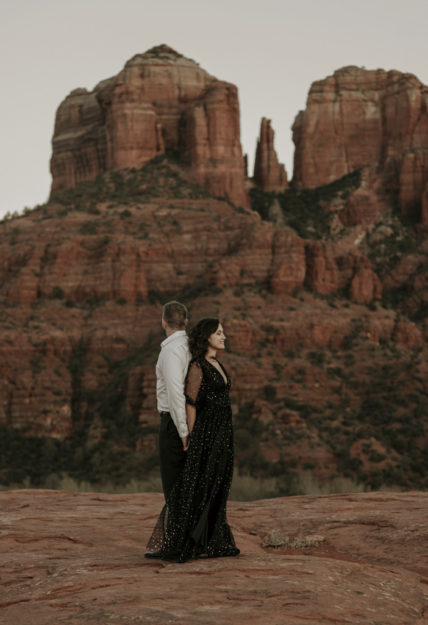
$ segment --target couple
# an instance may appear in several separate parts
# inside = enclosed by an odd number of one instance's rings
[[[161,475],[166,504],[163,509],[147,546],[146,558],[159,558],[181,562],[200,557],[234,556],[239,554],[226,518],[226,504],[233,473],[233,433],[229,395],[230,379],[224,368],[216,358],[217,350],[224,349],[225,335],[218,319],[205,318],[198,322],[188,337],[185,329],[187,322],[187,309],[183,304],[174,301],[166,304],[163,309],[162,324],[167,336],[162,345],[156,368],[158,409],[161,417],[159,440]]]

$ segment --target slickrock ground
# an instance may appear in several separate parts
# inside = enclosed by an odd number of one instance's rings
[[[155,625],[251,625],[255,624],[284,625],[352,624],[371,625],[421,625],[428,622],[428,597],[425,593],[428,576],[427,529],[428,493],[374,493],[292,497],[247,503],[230,502],[229,519],[242,554],[234,559],[200,560],[182,565],[143,559],[144,547],[163,501],[161,494],[108,495],[26,490],[0,493],[1,523],[0,543],[1,547],[0,624],[5,625],[71,625],[145,623]],[[284,543],[297,538],[301,548],[283,545],[276,548],[262,546],[264,542]]]

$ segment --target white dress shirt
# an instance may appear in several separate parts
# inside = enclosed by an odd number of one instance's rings
[[[189,363],[191,358],[188,346],[188,338],[185,330],[178,330],[165,339],[161,344],[161,349],[156,366],[157,386],[157,407],[159,412],[169,412],[181,438],[186,437],[189,433],[186,416],[184,389],[184,383]]]

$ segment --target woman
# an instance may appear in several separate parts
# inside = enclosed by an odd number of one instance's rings
[[[199,557],[211,557],[234,556],[239,554],[226,518],[226,503],[231,484],[233,471],[233,434],[230,402],[229,398],[230,382],[229,376],[216,357],[217,351],[224,349],[226,336],[218,319],[207,318],[200,320],[190,333],[189,346],[192,357],[185,382],[186,410],[190,435],[190,443],[184,468],[169,496],[148,545],[149,553],[156,553],[157,557],[182,562]]]

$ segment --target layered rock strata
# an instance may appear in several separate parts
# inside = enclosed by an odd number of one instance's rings
[[[297,184],[305,188],[314,188],[328,183],[362,167],[369,166],[381,173],[383,181],[390,188],[396,190],[402,212],[419,214],[423,196],[428,180],[428,89],[413,74],[404,74],[397,71],[372,70],[351,66],[340,69],[325,79],[313,83],[308,96],[306,109],[298,114],[293,125],[293,137],[296,147],[294,161],[294,178]]]
[[[133,57],[118,75],[102,81],[90,92],[84,89],[77,89],[71,92],[59,106],[56,116],[51,163],[52,191],[64,189],[84,180],[93,180],[101,173],[114,169],[137,167],[169,149],[178,153],[181,163],[187,166],[192,179],[215,195],[227,196],[237,205],[248,206],[248,198],[244,186],[245,177],[243,156],[240,141],[239,105],[237,91],[234,85],[218,80],[199,67],[197,63],[182,56],[167,46],[163,45]]]
[[[4,224],[0,232],[0,285],[3,301],[0,370],[0,424],[25,429],[30,423],[32,432],[62,438],[72,431],[73,379],[68,366],[81,348],[92,365],[86,370],[106,367],[98,353],[109,354],[115,360],[126,357],[131,345],[143,345],[150,334],[158,332],[159,303],[180,294],[195,301],[200,316],[211,316],[218,297],[220,316],[225,320],[232,353],[255,356],[262,345],[273,345],[280,361],[288,349],[340,347],[353,330],[352,317],[371,317],[363,324],[372,343],[392,340],[409,347],[422,344],[421,332],[410,321],[396,331],[393,311],[368,311],[359,305],[372,303],[383,294],[380,280],[367,257],[354,249],[319,241],[304,240],[291,229],[261,221],[256,213],[237,211],[226,202],[204,199],[175,199],[168,197],[124,207],[99,203],[96,215],[73,211],[63,217],[61,205],[54,203],[19,220],[18,226]],[[141,404],[141,420],[152,419],[155,414],[152,365],[141,371],[141,387],[130,403]],[[248,362],[235,387],[241,402],[257,396],[264,383],[257,367],[253,378]],[[418,254],[410,264],[399,265],[387,284],[390,289],[418,279],[418,268],[424,257]],[[332,309],[315,296],[349,296],[350,311]],[[85,387],[95,388],[101,383],[98,375],[85,373]],[[299,300],[305,286],[314,294],[309,302]]]
[[[307,281],[316,293],[329,294],[350,288],[357,276],[365,293],[372,293],[372,297],[356,295],[354,301],[367,303],[381,296],[382,286],[367,257],[353,249],[345,251],[331,243],[304,240],[291,229],[260,221],[256,214],[237,213],[224,202],[207,200],[187,200],[185,205],[179,201],[169,201],[169,208],[161,207],[156,203],[144,205],[144,224],[138,208],[127,209],[130,221],[145,234],[136,237],[124,227],[120,214],[111,221],[108,210],[103,210],[97,222],[89,221],[85,215],[75,216],[70,222],[66,233],[60,231],[62,220],[54,217],[56,209],[54,204],[48,227],[39,230],[37,240],[32,237],[33,218],[21,223],[20,246],[8,246],[6,235],[0,243],[2,262],[0,269],[0,284],[3,296],[24,306],[33,306],[39,299],[59,297],[81,303],[93,299],[104,301],[124,298],[130,304],[145,300],[153,290],[165,297],[193,283],[201,276],[217,288],[268,284],[271,292],[279,295],[292,293]],[[113,227],[122,234],[122,240],[108,236]],[[220,229],[215,237],[210,234],[212,225]],[[94,226],[94,232],[86,234],[87,224]]]

